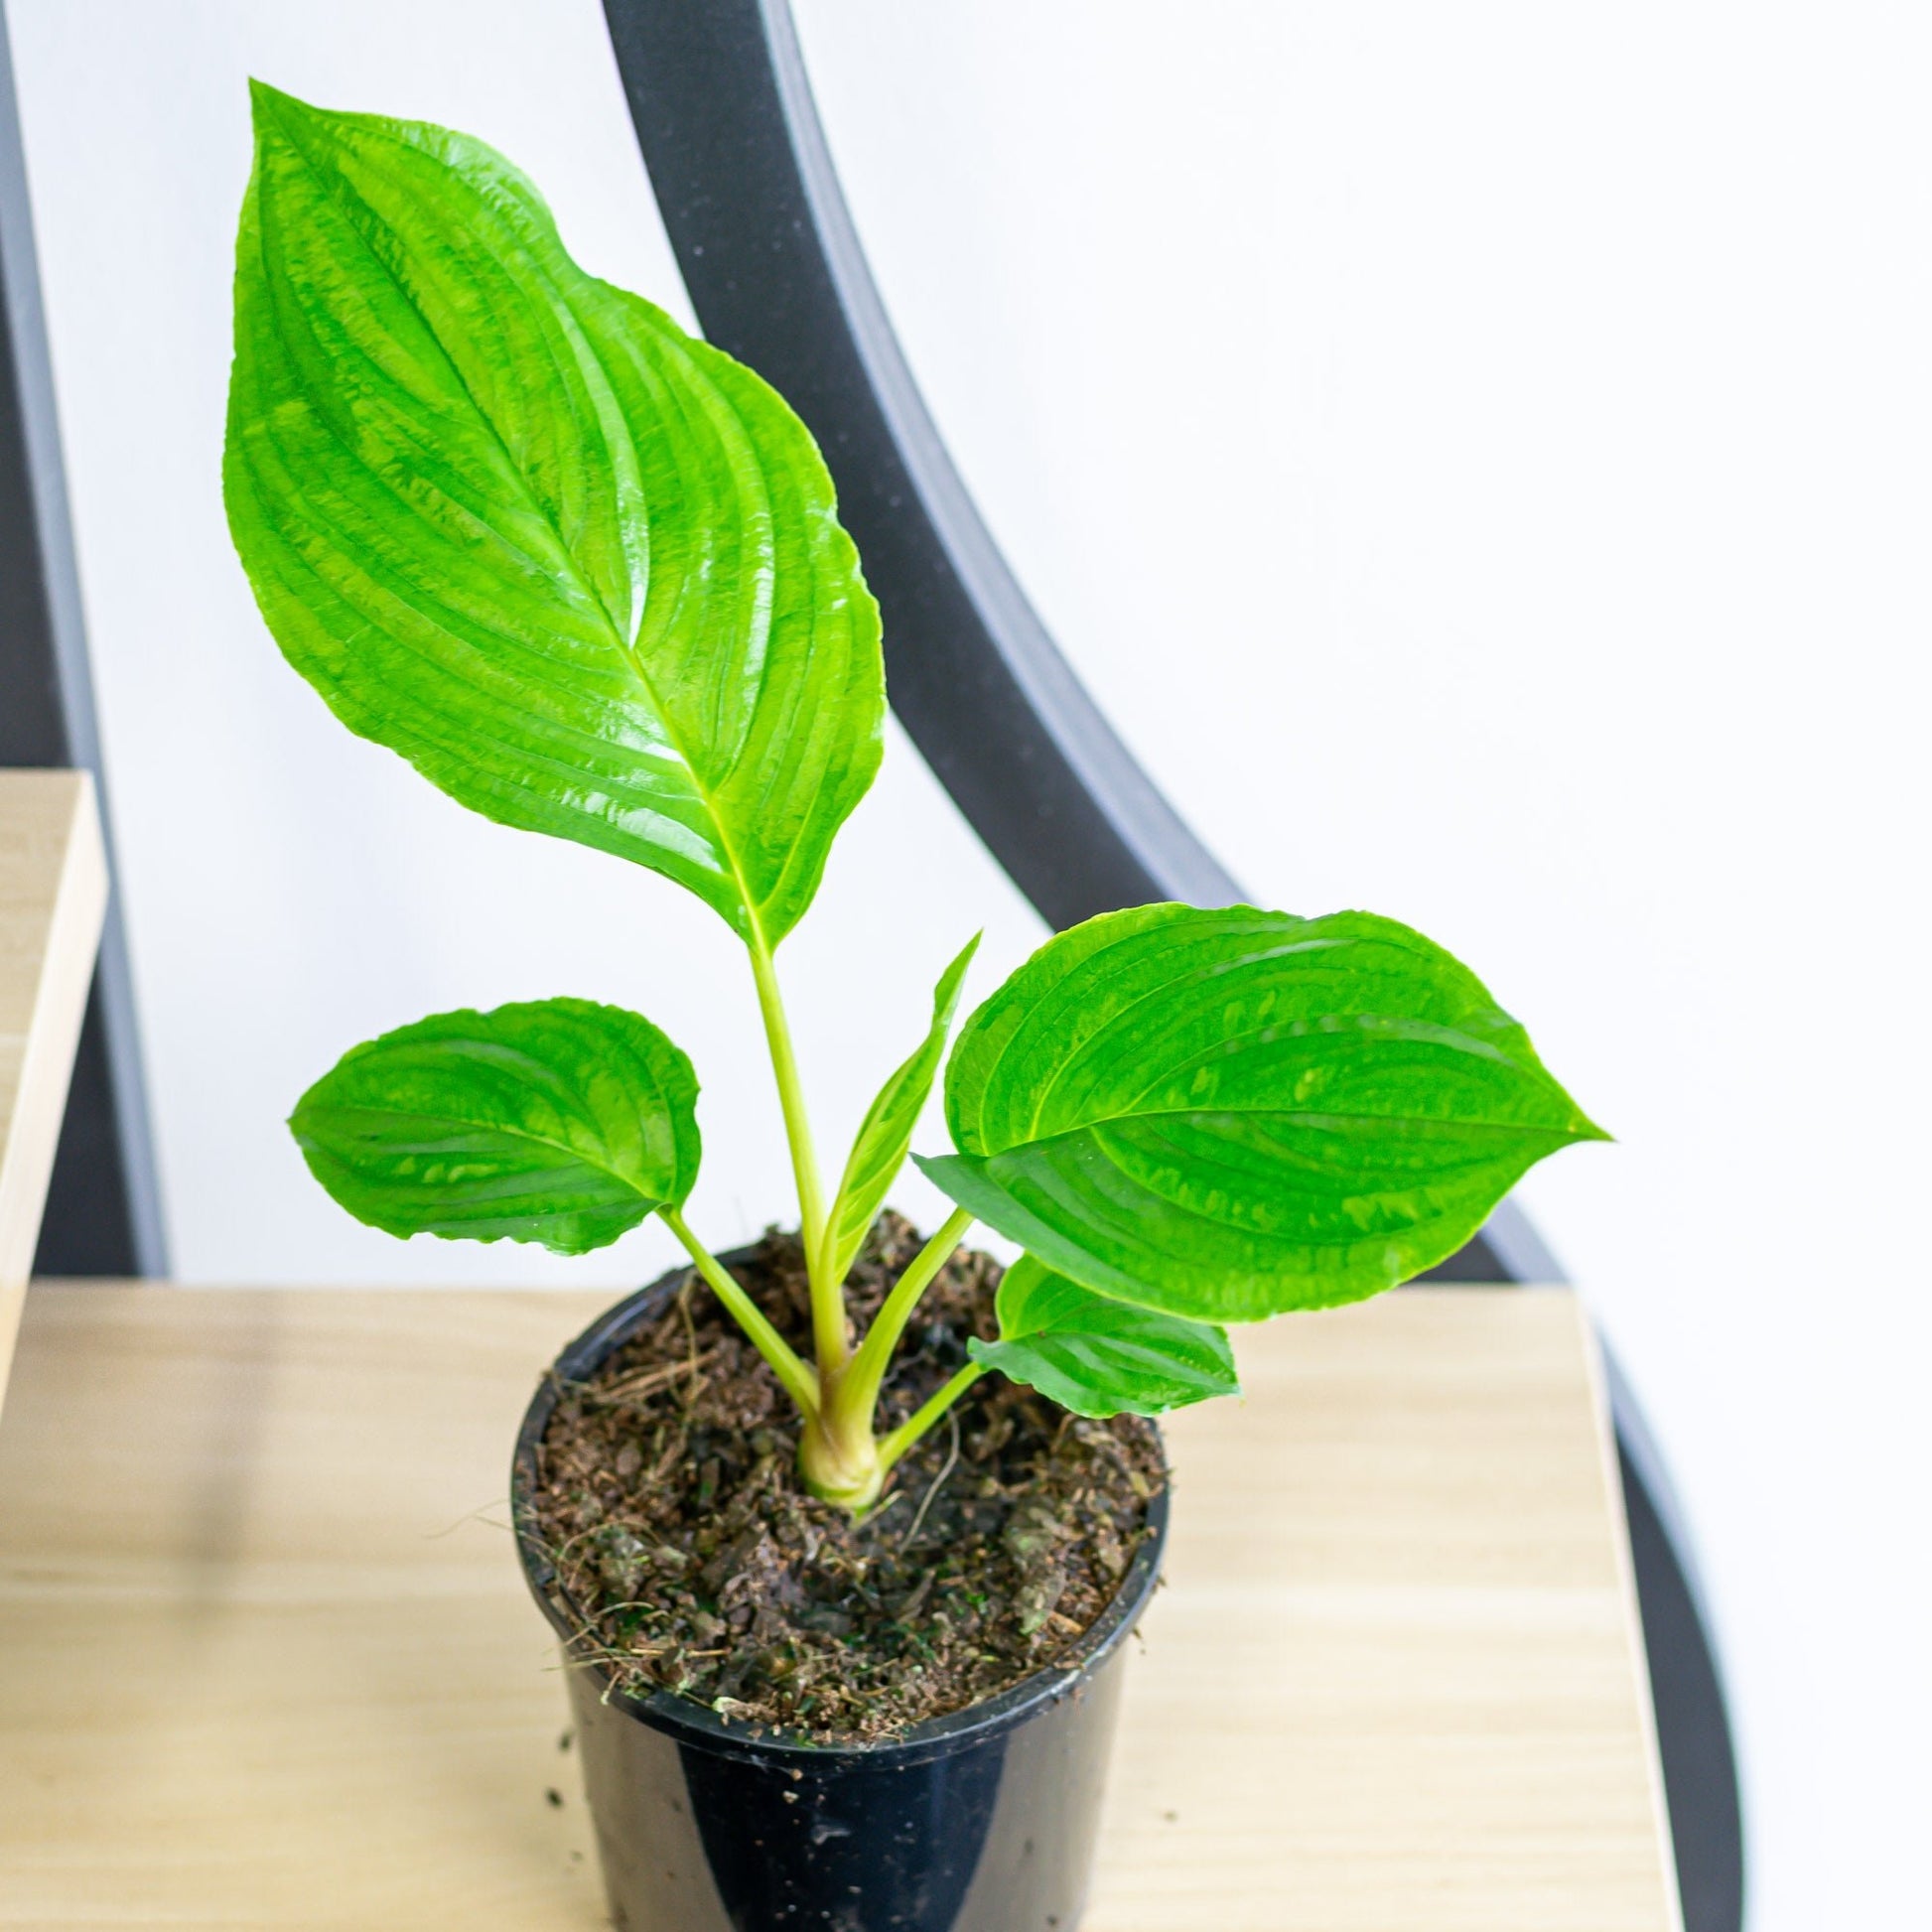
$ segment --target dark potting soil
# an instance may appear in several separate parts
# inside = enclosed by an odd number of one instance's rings
[[[807,1494],[795,1474],[796,1415],[760,1357],[693,1273],[655,1323],[615,1352],[595,1381],[565,1388],[540,1448],[533,1523],[586,1629],[585,1645],[632,1696],[664,1688],[704,1702],[735,1724],[801,1732],[821,1742],[875,1739],[987,1699],[1079,1651],[1080,1639],[1110,1601],[1145,1531],[1146,1503],[1167,1481],[1157,1433],[1142,1419],[1080,1420],[995,1372],[984,1377],[897,1466],[884,1498],[860,1524]],[[963,1250],[935,1277],[903,1341],[881,1405],[881,1432],[908,1416],[966,1361],[965,1335],[992,1337],[999,1263]],[[809,1300],[799,1239],[771,1230],[737,1277],[801,1355],[809,1353]],[[921,1244],[915,1229],[891,1212],[882,1217],[848,1282],[848,1303],[863,1325]]]

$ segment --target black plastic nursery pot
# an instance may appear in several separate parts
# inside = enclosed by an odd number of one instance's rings
[[[829,1747],[728,1724],[704,1704],[663,1691],[639,1700],[616,1691],[604,1666],[573,1654],[587,1619],[563,1592],[551,1564],[524,1527],[530,1521],[539,1447],[563,1385],[588,1380],[621,1344],[659,1313],[688,1271],[678,1270],[610,1311],[565,1349],[539,1388],[519,1431],[512,1474],[512,1506],[525,1577],[563,1646],[576,1729],[614,1925],[635,1932],[1074,1932],[1085,1901],[1130,1634],[1156,1587],[1167,1529],[1167,1491],[1149,1503],[1148,1530],[1112,1603],[1084,1637],[1077,1660],[1034,1675],[993,1700],[912,1727],[891,1742]]]

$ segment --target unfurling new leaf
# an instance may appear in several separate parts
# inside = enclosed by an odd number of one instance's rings
[[[397,751],[450,795],[494,820],[600,847],[680,881],[744,935],[776,944],[810,904],[834,836],[878,768],[884,702],[878,619],[816,446],[789,407],[754,373],[683,332],[658,309],[578,269],[533,185],[482,142],[426,124],[321,111],[257,83],[255,167],[240,222],[224,487],[231,531],[264,616],[286,656],[350,729]]]
[[[1221,1328],[1135,1307],[1088,1290],[1026,1255],[1007,1270],[998,1295],[999,1340],[989,1343],[972,1337],[967,1345],[973,1360],[1030,1386],[1078,1415],[1102,1418],[1124,1413],[1155,1415],[1208,1398],[1239,1393],[1239,1383],[1226,1334]]]
[[[1203,910],[1168,903],[1100,916],[1049,941],[968,1020],[947,1065],[946,1104],[957,1155],[918,1163],[953,1199],[1086,1288],[1200,1320],[1239,1320],[1358,1300],[1414,1276],[1455,1251],[1530,1165],[1572,1142],[1603,1137],[1542,1066],[1526,1035],[1464,966],[1411,928],[1359,911],[1309,919],[1246,907]]]
[[[918,1048],[891,1075],[873,1103],[857,1135],[830,1217],[831,1262],[829,1279],[843,1281],[893,1182],[904,1165],[914,1131],[940,1063],[963,982],[982,935],[975,934],[945,971],[935,989],[930,1027]]]
[[[300,1099],[289,1124],[316,1178],[351,1215],[392,1234],[530,1241],[572,1256],[608,1244],[660,1208],[681,1206],[697,1177],[701,1147],[694,1109],[698,1086],[688,1059],[660,1031],[636,1014],[584,1001],[558,999],[434,1016],[353,1047]]]

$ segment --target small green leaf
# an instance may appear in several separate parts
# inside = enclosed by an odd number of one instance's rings
[[[1603,1137],[1542,1066],[1526,1035],[1465,967],[1414,930],[1364,912],[1309,920],[1243,906],[1208,910],[1164,903],[1101,916],[1050,940],[970,1018],[947,1068],[947,1113],[958,1154],[917,1164],[952,1198],[1053,1267],[1102,1294],[1197,1319],[1241,1320],[1361,1299],[1424,1271],[1459,1248],[1529,1166],[1566,1145]]]
[[[486,1241],[506,1237],[577,1255],[607,1244],[659,1208],[681,1206],[697,1177],[701,1149],[694,1109],[698,1086],[688,1058],[649,1021],[621,1009],[569,998],[434,1016],[351,1048],[299,1102],[289,1124],[314,1175],[355,1218],[403,1238],[419,1233]]]
[[[1006,1272],[997,1300],[1001,1338],[991,1344],[974,1337],[967,1343],[973,1360],[1035,1388],[1077,1415],[1102,1418],[1122,1413],[1153,1415],[1212,1397],[1240,1392],[1227,1334],[1218,1326],[1183,1319],[1094,1294],[1027,1254]]]
[[[645,302],[584,273],[569,257],[533,185],[482,142],[430,125],[327,112],[255,84],[255,161],[237,241],[234,353],[223,477],[230,529],[265,620],[286,656],[351,730],[397,751],[452,797],[496,821],[594,845],[678,880],[744,935],[776,944],[810,904],[834,836],[879,765],[884,699],[878,613],[835,512],[833,485],[807,430],[767,384]]]
[[[909,1150],[910,1141],[942,1057],[964,978],[982,935],[976,933],[944,972],[935,990],[930,1028],[919,1047],[891,1075],[873,1103],[857,1135],[830,1217],[833,1250],[830,1280],[842,1283]]]

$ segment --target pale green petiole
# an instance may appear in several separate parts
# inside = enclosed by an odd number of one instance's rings
[[[840,1373],[823,1377],[821,1411],[808,1420],[801,1443],[800,1467],[808,1487],[823,1498],[858,1511],[875,1502],[893,1461],[886,1453],[886,1443],[874,1436],[874,1414],[881,1384],[896,1347],[922,1295],[972,1223],[971,1213],[959,1208],[948,1219],[900,1275],[859,1348]],[[927,1427],[974,1378],[969,1375],[928,1409]],[[903,1438],[906,1444],[916,1440],[916,1432]]]
[[[882,1476],[941,1419],[965,1391],[988,1371],[979,1363],[970,1363],[961,1369],[910,1418],[881,1441],[877,1449]]]
[[[745,1291],[693,1234],[677,1209],[668,1206],[658,1210],[661,1218],[691,1255],[696,1268],[759,1351],[810,1424],[817,1419],[820,1407],[818,1376],[792,1350]]]
[[[800,1206],[801,1232],[810,1283],[815,1354],[821,1375],[831,1376],[844,1366],[848,1355],[845,1309],[839,1283],[827,1280],[824,1260],[826,1216],[822,1187],[799,1072],[771,952],[756,928],[748,946],[782,1112]]]
[[[966,1209],[957,1207],[900,1275],[830,1397],[830,1405],[841,1425],[869,1430],[880,1389],[898,1342],[924,1291],[961,1242],[975,1217]]]

